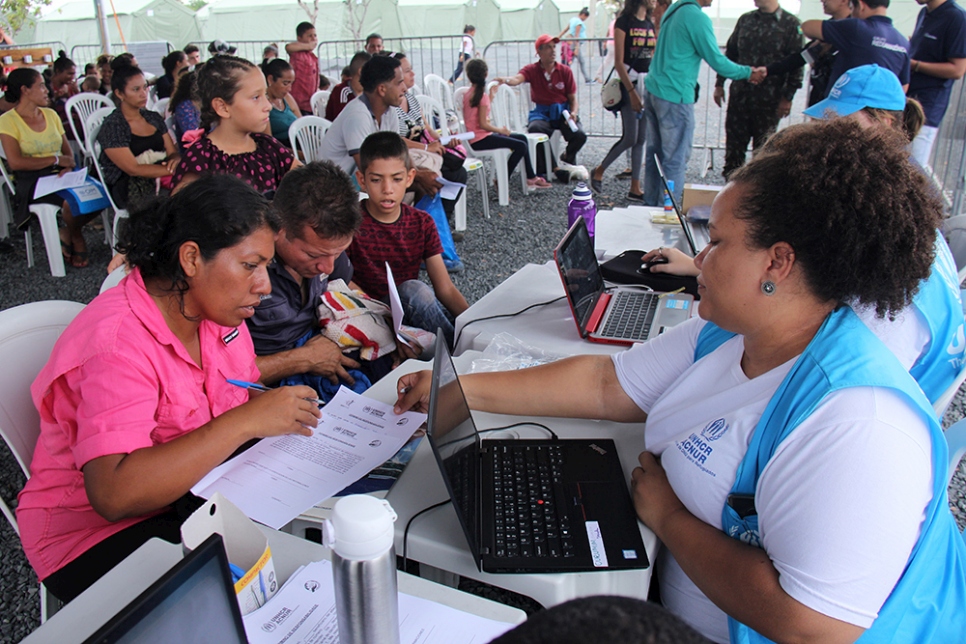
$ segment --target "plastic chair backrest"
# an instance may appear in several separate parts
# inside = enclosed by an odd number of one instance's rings
[[[0,173],[7,188],[11,196],[16,195],[14,184],[10,175],[7,170],[6,157],[5,151],[0,145]]]
[[[461,121],[465,122],[464,115],[464,95],[469,91],[469,87],[461,87],[455,90],[454,95],[455,110]]]
[[[86,125],[88,117],[96,110],[107,107],[114,108],[113,101],[107,96],[92,92],[82,92],[68,99],[65,107],[69,117],[68,122],[75,139],[86,147],[86,143],[88,139],[88,133]],[[78,133],[74,114],[83,131]]]
[[[310,104],[313,115],[322,118],[324,118],[327,105],[331,94],[331,90],[318,90],[310,97]]]
[[[424,77],[425,93],[443,105],[444,109],[455,109],[455,99],[452,88],[445,79],[435,74],[428,74]]]
[[[85,306],[76,302],[53,300],[35,302],[0,311],[0,363],[7,364],[13,368],[0,370],[0,433],[25,473],[29,478],[29,468],[40,431],[39,415],[30,395],[30,386],[49,358],[54,345],[65,328]]]
[[[505,84],[497,85],[497,89],[491,103],[490,116],[490,120],[492,124],[498,127],[506,127],[514,131],[515,125],[512,115],[513,98],[514,90]],[[487,84],[486,91],[489,92],[494,83],[492,82]]]
[[[157,101],[153,106],[153,110],[164,117],[168,117],[167,107],[170,101],[170,98],[162,98]]]
[[[419,103],[423,114],[423,118],[425,126],[428,130],[432,131],[437,138],[451,134],[447,120],[445,110],[441,103],[430,96],[424,95],[420,95],[415,98]]]
[[[314,161],[322,160],[320,153],[322,142],[327,131],[331,125],[330,121],[317,116],[304,116],[297,119],[289,126],[289,140],[297,159],[301,150],[303,157],[303,162],[308,163]]]
[[[97,141],[97,137],[104,119],[115,109],[114,108],[102,108],[94,112],[89,116],[85,126],[89,134],[88,143],[89,144],[88,151],[93,162],[99,179],[104,186],[106,194],[111,205],[116,213],[120,210],[114,202],[110,191],[105,180],[99,159],[99,154],[101,150],[100,145]]]

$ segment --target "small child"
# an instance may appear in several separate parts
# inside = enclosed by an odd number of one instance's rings
[[[315,28],[310,22],[302,22],[296,28],[297,40],[286,44],[285,49],[289,56],[289,61],[295,72],[295,80],[291,88],[291,93],[302,113],[307,114],[312,114],[311,103],[311,97],[318,89],[320,73],[318,59],[314,52],[317,46],[317,33]]]
[[[100,92],[101,83],[100,79],[94,74],[90,74],[85,76],[83,81],[81,82],[80,87],[81,92]]]
[[[496,127],[489,122],[490,99],[485,90],[488,68],[484,59],[476,58],[469,61],[466,66],[466,75],[471,84],[470,90],[463,95],[463,112],[466,129],[475,136],[469,143],[474,150],[510,149],[511,154],[507,161],[508,171],[511,175],[520,161],[524,160],[528,189],[545,189],[553,187],[545,179],[536,175],[529,156],[529,148],[526,135],[514,134],[506,127]]]
[[[377,132],[367,137],[359,149],[359,167],[355,176],[361,188],[370,197],[362,203],[363,223],[347,251],[354,268],[354,283],[372,297],[387,301],[389,293],[385,263],[390,265],[404,310],[404,323],[435,333],[441,327],[450,347],[453,343],[455,317],[468,308],[468,303],[452,281],[442,259],[442,247],[434,221],[429,214],[402,203],[406,191],[415,178],[415,170],[411,164],[406,144],[396,132]],[[421,262],[425,264],[432,287],[418,280]]]
[[[459,79],[463,72],[464,66],[474,55],[474,39],[476,31],[475,26],[467,24],[464,27],[463,33],[457,66],[448,82],[453,85]]]

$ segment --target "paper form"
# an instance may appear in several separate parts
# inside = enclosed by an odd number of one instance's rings
[[[396,453],[426,419],[426,415],[410,411],[396,416],[391,405],[367,398],[342,387],[326,406],[312,436],[288,435],[264,439],[245,452],[217,467],[192,488],[192,493],[207,499],[216,492],[220,492],[253,520],[278,529],[317,503],[330,497],[368,473]]]
[[[84,185],[87,177],[87,169],[83,168],[77,171],[67,172],[62,175],[53,175],[41,177],[36,184],[34,192],[34,199],[48,195],[67,188],[76,188]]]
[[[285,585],[265,606],[243,617],[247,637],[250,644],[337,644],[339,640],[331,562],[322,561],[309,564],[293,575]],[[401,644],[484,644],[513,628],[512,624],[487,619],[428,600],[401,593],[398,598]]]
[[[441,144],[445,146],[449,144],[452,140],[464,141],[468,141],[474,138],[475,134],[472,132],[460,132],[441,137],[439,140]]]
[[[461,190],[465,188],[467,184],[455,182],[447,180],[441,176],[437,176],[436,180],[442,187],[439,192],[442,199],[453,200],[457,199]]]

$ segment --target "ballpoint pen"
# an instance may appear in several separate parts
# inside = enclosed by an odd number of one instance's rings
[[[264,392],[274,389],[260,384],[247,381],[232,379],[226,379],[229,384],[240,387]],[[323,400],[316,398],[305,398],[303,399],[314,403],[321,407],[327,404]]]

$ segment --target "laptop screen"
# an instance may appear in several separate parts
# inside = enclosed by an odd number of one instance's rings
[[[655,163],[665,189],[670,198],[671,203],[673,207],[684,232],[686,240],[693,256],[696,257],[698,253],[697,247],[688,221],[682,212],[674,196],[673,191],[671,191],[662,165],[656,154],[655,157]]]
[[[459,382],[451,356],[442,331],[438,332],[427,426],[427,434],[460,521],[468,540],[470,549],[475,558],[479,559],[479,501],[479,458],[480,440],[467,403]]]
[[[85,644],[101,643],[142,644],[218,642],[228,644],[247,642],[239,606],[236,597],[221,536],[216,532],[88,639]]]
[[[604,292],[605,287],[590,237],[583,219],[578,218],[562,240],[555,253],[555,258],[564,281],[566,294],[570,302],[580,329],[583,334],[598,297]]]

